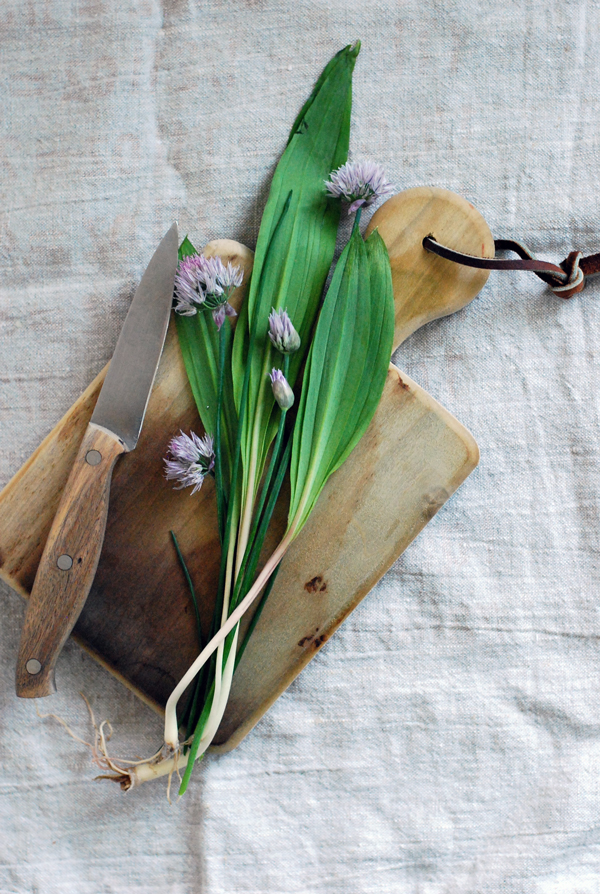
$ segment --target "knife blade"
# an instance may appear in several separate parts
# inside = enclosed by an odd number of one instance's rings
[[[54,518],[40,562],[26,611],[17,660],[16,691],[19,697],[31,698],[48,696],[56,691],[54,672],[57,659],[84,606],[97,569],[105,531],[112,471],[118,456],[136,447],[168,328],[178,256],[178,230],[174,222],[157,248],[138,286],[119,336],[115,350],[92,416],[85,433]]]

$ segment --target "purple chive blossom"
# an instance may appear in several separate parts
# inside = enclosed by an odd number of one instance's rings
[[[194,255],[180,261],[175,278],[175,299],[177,303],[174,311],[179,314],[188,316],[195,315],[205,300],[205,295],[199,283],[198,272],[206,259],[199,255]]]
[[[206,294],[215,294],[219,295],[225,292],[230,292],[241,285],[243,280],[243,271],[237,266],[232,265],[229,261],[225,267],[219,256],[208,258],[203,258],[204,262],[202,272],[200,275]]]
[[[299,349],[301,342],[300,338],[291,321],[286,310],[275,310],[273,307],[272,312],[269,316],[269,327],[268,334],[274,347],[283,354],[291,354],[295,352]]]
[[[220,330],[226,316],[237,316],[236,312],[228,300],[233,290],[241,285],[243,280],[243,271],[229,262],[225,266],[219,257],[206,258],[202,273],[199,278],[205,293],[206,306],[212,310],[213,318],[218,330]]]
[[[280,369],[273,368],[270,377],[274,398],[281,409],[285,411],[289,410],[294,405],[294,394],[288,382]]]
[[[233,290],[241,285],[243,280],[243,271],[229,262],[225,266],[219,257],[206,258],[202,255],[193,255],[180,262],[175,280],[176,312],[183,315],[193,315],[205,307],[211,309],[216,326],[220,329],[226,316],[237,316],[235,311],[228,300]]]
[[[180,435],[173,438],[168,445],[169,454],[165,459],[165,476],[167,480],[175,480],[179,482],[178,490],[189,486],[193,487],[192,495],[200,489],[206,475],[214,469],[215,459],[213,444],[213,439],[209,434],[201,438],[191,431],[189,436],[181,431]]]
[[[375,200],[392,192],[393,188],[390,182],[386,178],[383,167],[371,161],[363,161],[359,162],[348,162],[332,173],[329,180],[324,182],[327,191],[332,197],[340,198],[349,204],[348,214],[354,213],[359,207],[371,205]]]

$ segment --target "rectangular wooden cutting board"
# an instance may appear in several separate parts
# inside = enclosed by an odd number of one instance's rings
[[[370,428],[342,468],[330,478],[307,525],[286,556],[268,602],[236,672],[229,704],[214,744],[226,750],[236,746],[475,467],[479,456],[475,440],[453,416],[391,364],[383,396]],[[143,700],[160,712],[171,691],[199,651],[192,603],[169,533],[174,530],[191,573],[201,605],[203,631],[208,631],[218,575],[219,549],[213,481],[207,479],[198,495],[176,490],[163,477],[163,460],[168,440],[180,430],[201,430],[180,354],[175,328],[171,323],[138,447],[117,462],[113,477],[106,535],[95,582],[73,633],[76,640]],[[58,502],[105,375],[104,369],[0,494],[0,576],[27,599]],[[285,527],[286,499],[284,493],[264,552],[274,547]],[[242,623],[242,632],[249,622],[251,611]],[[59,659],[56,685],[61,686]]]

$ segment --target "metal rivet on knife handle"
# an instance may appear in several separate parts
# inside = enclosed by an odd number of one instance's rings
[[[68,554],[64,554],[59,556],[57,560],[57,564],[58,568],[65,571],[71,569],[73,562],[72,558]]]
[[[97,450],[89,450],[86,455],[86,461],[89,465],[93,466],[98,465],[101,461],[102,457],[101,453]]]
[[[38,659],[32,658],[27,661],[26,665],[26,669],[29,674],[33,675],[37,675],[41,670],[42,666]]]

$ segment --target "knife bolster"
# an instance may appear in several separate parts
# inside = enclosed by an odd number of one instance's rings
[[[96,572],[105,532],[112,472],[117,457],[127,449],[119,438],[102,427],[89,422],[64,490],[42,555],[27,608],[17,660],[16,690],[19,697],[41,697],[55,693],[54,670],[57,658],[83,608]]]

